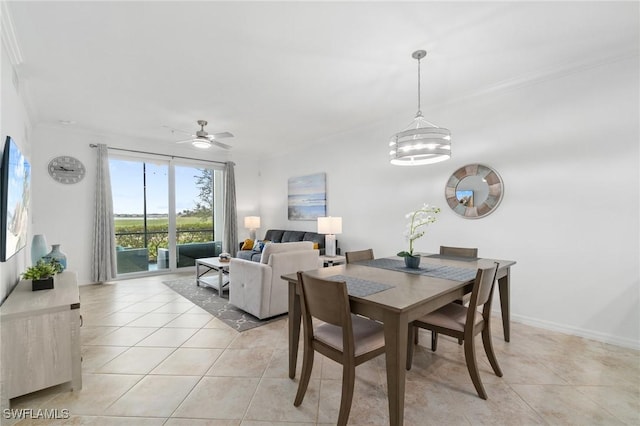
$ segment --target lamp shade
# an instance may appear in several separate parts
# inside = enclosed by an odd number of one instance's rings
[[[435,163],[449,159],[451,156],[451,137],[448,129],[440,128],[424,119],[421,113],[419,112],[412,123],[404,130],[394,135],[389,143],[390,149],[390,163],[396,165],[405,165],[410,166]]]
[[[260,217],[256,216],[249,216],[244,218],[244,227],[248,229],[256,229],[260,228]]]
[[[342,234],[342,217],[318,217],[318,234]]]

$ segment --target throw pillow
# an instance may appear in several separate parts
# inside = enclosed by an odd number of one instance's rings
[[[262,252],[264,248],[265,244],[270,242],[269,240],[265,240],[261,241],[262,240],[256,240],[254,243],[253,247],[253,251],[260,252]]]
[[[241,250],[252,250],[254,244],[253,240],[249,239],[246,239],[243,244],[241,248]]]
[[[317,249],[315,250],[319,249],[319,243],[315,242],[314,241],[313,249]]]

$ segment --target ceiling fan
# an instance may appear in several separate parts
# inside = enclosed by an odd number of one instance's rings
[[[220,139],[235,136],[229,132],[223,132],[210,134],[203,129],[209,123],[205,120],[198,120],[197,123],[202,128],[194,134],[191,134],[191,138],[175,142],[179,144],[186,143],[191,143],[194,147],[202,149],[208,149],[213,145],[225,149],[231,149],[230,145],[217,141]],[[190,132],[172,128],[168,126],[163,126],[172,130],[172,132],[176,131],[190,134]]]

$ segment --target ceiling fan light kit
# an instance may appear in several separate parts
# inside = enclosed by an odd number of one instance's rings
[[[413,52],[412,57],[418,61],[418,110],[412,123],[405,129],[393,135],[389,143],[390,149],[390,160],[391,164],[404,166],[410,166],[436,163],[449,159],[451,155],[451,139],[450,130],[439,127],[427,121],[423,116],[421,111],[420,88],[420,60],[426,56],[427,52],[423,50]]]
[[[207,149],[211,147],[211,143],[209,141],[200,139],[195,139],[190,143],[195,147],[201,149]]]
[[[224,149],[230,149],[231,146],[218,141],[218,139],[235,136],[229,132],[225,132],[210,134],[203,129],[209,123],[205,120],[198,120],[197,123],[202,128],[197,131],[195,135],[190,135],[193,137],[186,140],[175,142],[179,144],[184,143],[191,143],[195,148],[202,149],[207,149],[214,145]],[[173,131],[178,130],[165,126],[169,128]]]
[[[208,135],[204,128],[208,123],[206,120],[198,120],[197,123],[201,126],[201,130],[196,131],[196,138],[191,142],[194,147],[201,149],[207,149],[211,147],[211,142],[207,137]]]

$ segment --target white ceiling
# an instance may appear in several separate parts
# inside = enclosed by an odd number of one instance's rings
[[[268,155],[317,141],[321,138],[391,118],[399,120],[384,139],[410,122],[416,110],[416,62],[410,57],[413,50],[424,49],[430,53],[422,63],[422,100],[426,118],[450,129],[452,124],[438,122],[438,107],[511,86],[638,54],[638,3],[466,2],[282,2],[15,2],[5,4],[23,60],[16,67],[35,125],[58,125],[60,120],[75,121],[75,127],[104,135],[116,135],[168,145],[184,137],[161,126],[196,131],[196,119],[208,119],[210,132],[229,131],[237,136],[227,140],[238,154]]]

